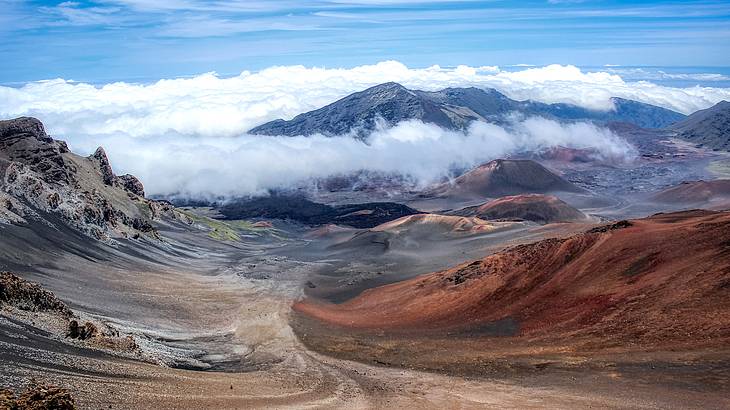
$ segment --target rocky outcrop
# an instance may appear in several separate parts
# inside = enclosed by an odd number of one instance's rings
[[[104,184],[111,186],[116,186],[124,188],[127,191],[141,197],[144,197],[144,186],[135,176],[128,174],[119,176],[115,175],[112,168],[105,151],[101,146],[88,158],[93,161],[94,161],[102,177]]]
[[[138,179],[131,175],[116,176],[104,150],[100,147],[90,157],[82,157],[70,152],[65,143],[55,140],[47,135],[41,122],[33,118],[24,117],[0,122],[0,223],[24,224],[33,219],[48,224],[56,223],[40,215],[47,213],[56,214],[70,226],[92,237],[106,241],[118,237],[130,237],[137,238],[143,235],[154,238],[158,238],[153,221],[159,218],[185,219],[185,216],[175,211],[174,207],[144,198],[144,187]]]
[[[87,347],[109,349],[119,352],[130,352],[139,349],[136,341],[132,335],[122,334],[116,328],[109,324],[81,313],[72,311],[68,306],[51,292],[40,285],[26,280],[10,272],[0,272],[0,313],[4,316],[10,317],[19,322],[23,322],[53,335],[57,339],[69,343],[81,343]]]
[[[92,322],[87,322],[82,325],[81,326],[77,320],[70,320],[68,327],[68,332],[66,336],[73,339],[86,340],[95,337],[98,333],[98,328]]]
[[[105,151],[102,147],[98,147],[94,154],[89,158],[96,162],[99,170],[101,172],[102,178],[105,184],[110,186],[114,185],[117,179],[114,174],[107,156]]]
[[[134,176],[129,174],[125,174],[118,177],[117,180],[121,185],[125,189],[130,192],[141,197],[145,197],[144,187],[142,183]]]
[[[11,410],[73,410],[77,408],[74,399],[68,390],[54,386],[40,385],[31,385],[24,391],[18,395],[7,389],[0,389],[0,408]]]
[[[68,184],[71,178],[68,164],[62,155],[69,152],[66,144],[52,139],[47,135],[41,122],[34,118],[22,117],[14,120],[0,121],[0,158],[12,162],[24,163],[33,171],[38,173],[44,181],[53,184]]]
[[[71,316],[72,312],[68,307],[51,292],[34,283],[28,282],[9,272],[0,272],[0,305],[7,304],[18,308],[22,310],[37,312],[38,311],[49,311],[58,312],[66,316]]]

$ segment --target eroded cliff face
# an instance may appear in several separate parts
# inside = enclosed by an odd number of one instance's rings
[[[178,212],[169,204],[144,198],[144,187],[138,179],[131,175],[116,176],[103,149],[99,148],[90,157],[82,157],[70,152],[65,142],[52,139],[46,132],[42,123],[35,118],[23,117],[11,120],[0,121],[0,223],[24,224],[32,220],[54,225],[58,220],[96,239],[107,240],[118,238],[147,236],[153,238],[159,238],[153,223],[155,219],[166,218],[185,220],[187,217]],[[48,218],[51,214],[61,218]]]

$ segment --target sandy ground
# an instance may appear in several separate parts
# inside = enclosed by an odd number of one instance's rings
[[[708,393],[663,389],[650,385],[634,385],[604,377],[597,373],[565,375],[533,383],[529,380],[487,379],[443,375],[413,370],[370,365],[332,358],[311,352],[301,344],[289,326],[290,287],[276,290],[245,282],[236,285],[218,280],[212,281],[186,274],[178,274],[170,281],[156,281],[144,284],[148,293],[173,291],[181,297],[171,299],[163,313],[169,308],[182,318],[203,315],[210,318],[207,336],[227,335],[226,343],[215,342],[215,338],[197,345],[210,351],[236,350],[241,353],[238,364],[227,360],[228,371],[198,371],[169,368],[111,356],[82,349],[67,348],[59,342],[36,334],[30,341],[28,332],[14,330],[3,320],[2,361],[0,367],[4,380],[16,384],[33,377],[71,388],[82,408],[164,409],[185,408],[467,408],[691,408],[693,403],[706,402]],[[177,301],[196,300],[201,308],[191,314],[190,305]],[[197,341],[203,336],[198,332],[194,332]]]
[[[640,383],[592,370],[552,373],[536,378],[505,375],[490,377],[429,372],[403,367],[351,361],[313,352],[292,329],[291,303],[301,298],[307,282],[338,263],[298,259],[281,251],[284,247],[301,246],[301,238],[281,242],[253,240],[241,245],[223,244],[173,229],[165,233],[175,246],[109,250],[90,247],[60,252],[51,248],[28,251],[22,232],[4,232],[4,255],[22,255],[33,264],[14,266],[20,274],[49,288],[76,310],[91,315],[135,336],[147,359],[154,354],[165,366],[68,345],[60,338],[0,315],[0,373],[4,385],[19,388],[33,378],[70,388],[82,409],[162,409],[323,408],[518,408],[635,408],[648,409],[729,407],[729,403],[717,392],[657,384],[645,376]],[[576,229],[563,227],[517,231],[525,239]],[[448,344],[436,347],[449,355]],[[495,247],[487,240],[484,249]],[[317,330],[329,335],[329,329]]]

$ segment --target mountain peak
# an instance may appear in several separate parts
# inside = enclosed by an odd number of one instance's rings
[[[291,136],[321,134],[329,136],[350,135],[365,137],[376,125],[379,118],[391,125],[407,120],[418,120],[449,129],[466,129],[471,121],[478,120],[501,124],[510,113],[516,112],[560,120],[586,120],[606,123],[616,121],[629,122],[645,128],[661,128],[686,118],[682,114],[656,106],[635,101],[614,98],[615,110],[604,112],[568,104],[548,104],[530,101],[515,101],[494,88],[452,87],[436,91],[411,90],[396,82],[386,82],[352,94],[319,109],[301,114],[288,121],[280,119],[253,128],[249,133],[263,135],[282,135]]]
[[[376,90],[407,90],[407,88],[400,84],[396,82],[385,82],[387,83],[382,83],[371,87],[365,90],[365,91]]]

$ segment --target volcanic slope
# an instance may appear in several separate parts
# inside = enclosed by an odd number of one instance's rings
[[[548,239],[526,245],[520,245],[476,261],[402,282],[368,290],[339,306],[308,299],[295,305],[295,310],[323,322],[359,331],[419,335],[469,334],[498,337],[514,351],[528,352],[540,346],[550,351],[658,350],[663,349],[685,350],[726,347],[730,339],[730,252],[730,212],[687,211],[616,223],[563,239]]]
[[[584,191],[580,188],[563,179],[535,161],[527,160],[517,160],[497,159],[479,166],[458,177],[452,181],[438,185],[427,192],[426,196],[466,198],[495,198],[510,195],[515,195],[529,193],[568,192],[579,193]]]
[[[499,198],[479,206],[465,208],[454,212],[455,215],[472,216],[488,220],[506,219],[511,220],[526,220],[541,223],[570,222],[585,221],[588,217],[577,209],[569,205],[555,196],[538,194],[527,194]]]
[[[489,236],[496,233],[523,227],[521,223],[509,222],[489,222],[478,217],[432,214],[416,214],[402,217],[392,221],[384,223],[370,229],[358,232],[345,240],[331,245],[330,250],[348,250],[361,253],[366,249],[370,249],[376,246],[379,252],[394,251],[408,249],[424,249],[427,244],[443,249],[450,249],[455,245],[448,241],[478,236]]]
[[[726,179],[720,179],[708,181],[701,180],[697,181],[687,181],[675,186],[670,187],[652,195],[651,199],[658,202],[670,204],[697,205],[707,206],[711,202],[719,201],[726,202],[730,199],[730,180]]]
[[[726,101],[722,101],[717,104],[707,109],[696,112],[692,114],[684,120],[673,125],[671,129],[677,132],[679,137],[708,147],[713,149],[730,150],[730,102]]]

